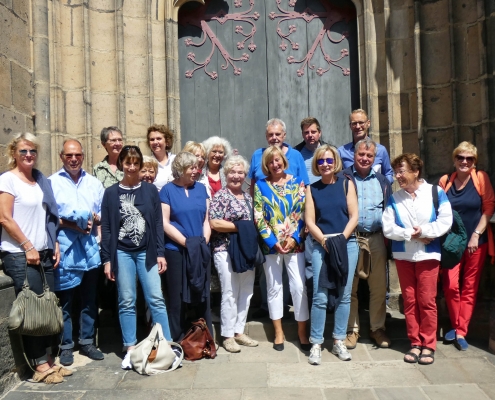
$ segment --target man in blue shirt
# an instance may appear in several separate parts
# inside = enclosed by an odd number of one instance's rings
[[[79,341],[80,353],[94,360],[102,360],[105,356],[93,345],[94,329],[98,311],[96,301],[99,267],[101,263],[97,235],[97,227],[100,223],[101,207],[104,189],[100,181],[83,170],[84,153],[81,143],[76,140],[70,139],[65,141],[60,155],[63,165],[61,169],[49,177],[57,204],[60,218],[60,229],[57,238],[60,244],[61,258],[59,267],[54,270],[55,289],[63,310],[64,328],[62,333],[60,361],[61,365],[71,365],[74,360],[73,353],[74,343],[72,339],[72,323],[71,319],[72,303],[76,287],[80,285],[81,307]]]
[[[348,168],[354,164],[354,159],[355,145],[358,141],[368,137],[369,128],[371,123],[365,110],[361,109],[357,109],[352,111],[349,117],[350,119],[350,126],[353,137],[353,141],[344,145],[339,147],[338,151],[343,163],[343,168]],[[393,183],[393,171],[390,162],[390,158],[386,149],[382,144],[376,144],[376,156],[373,166],[373,170],[382,174],[388,179],[390,183]]]
[[[386,268],[387,258],[387,252],[382,231],[382,215],[388,199],[391,194],[391,186],[386,177],[371,168],[374,164],[377,151],[377,144],[367,137],[356,143],[354,156],[353,165],[341,172],[344,176],[353,181],[357,191],[359,216],[357,228],[357,235],[366,238],[369,244],[371,260],[371,271],[367,280],[370,294],[369,312],[370,316],[370,336],[376,343],[378,347],[384,348],[389,347],[391,342],[385,332],[387,276]],[[357,297],[359,278],[354,277],[351,299],[351,308],[348,323],[346,345],[348,349],[356,348],[359,332],[358,297]]]

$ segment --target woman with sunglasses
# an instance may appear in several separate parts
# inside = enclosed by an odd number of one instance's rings
[[[27,268],[27,275],[30,289],[37,294],[43,294],[42,272],[44,272],[50,290],[54,291],[54,270],[58,265],[60,257],[57,239],[57,231],[59,224],[58,210],[50,183],[42,173],[34,168],[38,155],[39,145],[36,137],[30,133],[22,133],[13,138],[7,149],[9,170],[0,176],[0,219],[2,228],[1,233],[1,257],[6,275],[13,278],[16,296],[22,289]],[[53,360],[46,350],[52,343],[52,336],[24,336],[22,338],[26,355],[34,371],[32,381],[50,384],[62,382],[64,376],[72,375],[72,372],[62,367],[54,365]]]
[[[493,236],[489,222],[494,212],[495,202],[494,192],[488,176],[484,171],[476,171],[477,157],[477,148],[471,143],[464,141],[453,151],[453,160],[456,171],[449,175],[444,175],[440,180],[439,184],[445,191],[453,209],[459,213],[468,234],[468,244],[459,264],[450,269],[442,270],[443,289],[451,321],[452,329],[444,335],[445,342],[453,342],[458,350],[468,350],[468,344],[465,338],[476,301],[477,292],[486,255],[495,256],[495,252]]]
[[[333,344],[331,352],[341,360],[348,361],[352,358],[345,345],[350,307],[353,279],[358,257],[358,246],[353,232],[357,226],[358,216],[357,196],[353,182],[337,174],[342,168],[342,162],[337,149],[329,145],[322,145],[315,152],[312,164],[312,171],[315,176],[322,176],[320,180],[309,186],[306,192],[306,204],[305,221],[314,241],[314,247],[312,256],[313,274],[313,300],[311,312],[311,323],[310,340],[312,346],[308,362],[313,365],[319,365],[321,361],[321,346],[324,341],[324,332],[328,302],[333,303],[335,312],[334,317]],[[343,267],[341,278],[329,275],[328,282],[322,282],[322,269],[328,270],[331,265],[328,257],[335,252],[328,249],[328,240],[334,241],[336,248],[343,256],[347,256],[347,277]]]
[[[155,185],[140,180],[139,173],[143,165],[143,156],[138,146],[125,146],[119,154],[118,167],[123,173],[123,180],[106,189],[102,202],[102,225],[101,256],[105,275],[109,281],[117,281],[119,318],[122,331],[123,341],[127,351],[121,365],[123,369],[131,369],[130,355],[137,342],[136,335],[136,276],[140,281],[144,296],[154,323],[160,323],[167,341],[171,339],[167,312],[162,292],[159,274],[163,274],[168,267],[164,257],[164,245],[163,224],[160,199]]]

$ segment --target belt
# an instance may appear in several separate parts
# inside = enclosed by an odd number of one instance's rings
[[[382,233],[382,231],[380,230],[372,232],[357,232],[357,236],[360,237],[358,236],[365,237],[369,237],[373,235],[378,233]]]

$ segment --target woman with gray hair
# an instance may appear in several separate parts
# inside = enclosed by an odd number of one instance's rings
[[[204,141],[203,144],[206,150],[206,156],[207,160],[202,176],[206,176],[208,183],[207,188],[211,198],[218,191],[226,185],[225,175],[221,171],[224,159],[229,157],[232,152],[231,144],[227,140],[217,136],[212,136]]]
[[[169,267],[164,276],[167,289],[170,327],[172,340],[177,342],[182,339],[188,328],[185,320],[186,304],[195,304],[197,316],[205,319],[211,332],[212,330],[210,308],[210,269],[209,264],[211,255],[208,255],[208,264],[206,268],[206,277],[203,290],[198,298],[189,297],[183,288],[188,284],[184,280],[185,275],[183,259],[191,249],[186,244],[192,238],[203,238],[205,243],[209,242],[211,232],[208,217],[209,199],[204,185],[195,181],[198,171],[197,158],[194,154],[187,152],[179,152],[172,163],[172,172],[174,179],[170,184],[165,185],[160,192],[160,198],[162,203],[163,221],[165,236],[165,258]]]
[[[239,266],[233,265],[229,250],[232,233],[239,233],[238,221],[251,221],[253,236],[249,238],[243,237],[243,241],[250,240],[257,244],[257,232],[253,220],[252,198],[241,189],[249,166],[246,160],[242,156],[236,155],[228,158],[223,169],[227,181],[226,186],[218,191],[213,198],[209,212],[210,224],[212,230],[212,244],[214,263],[220,279],[222,296],[221,305],[221,334],[224,338],[223,345],[227,351],[235,353],[240,352],[240,345],[251,347],[258,346],[258,342],[243,334],[250,302],[253,292],[255,273],[254,267],[243,272],[239,271]]]
[[[100,162],[95,165],[93,169],[93,174],[97,179],[101,181],[105,189],[122,180],[123,176],[123,172],[117,168],[117,161],[123,146],[123,136],[121,131],[117,126],[104,127],[100,134],[101,143],[107,152],[107,156]]]

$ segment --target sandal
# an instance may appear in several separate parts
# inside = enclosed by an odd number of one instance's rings
[[[63,377],[69,376],[73,375],[73,371],[63,367],[64,366],[56,365],[52,365],[51,369],[52,369],[56,372]]]
[[[411,351],[411,350],[416,349],[420,349],[421,351],[421,347],[419,346],[412,346],[410,351],[404,354],[404,362],[409,363],[418,363],[419,358],[421,354],[417,354]],[[411,359],[407,359],[406,356],[409,356],[413,358]]]
[[[36,383],[55,384],[60,383],[64,381],[63,377],[56,371],[51,368],[47,370],[42,372],[36,371],[33,375],[31,381]]]
[[[420,356],[419,357],[418,363],[422,365],[430,365],[434,363],[434,355],[435,351],[429,348],[426,347],[422,349],[422,352]],[[424,361],[424,359],[428,359],[426,358],[431,358],[431,361]],[[430,352],[428,353],[423,353],[424,350],[428,350]]]

